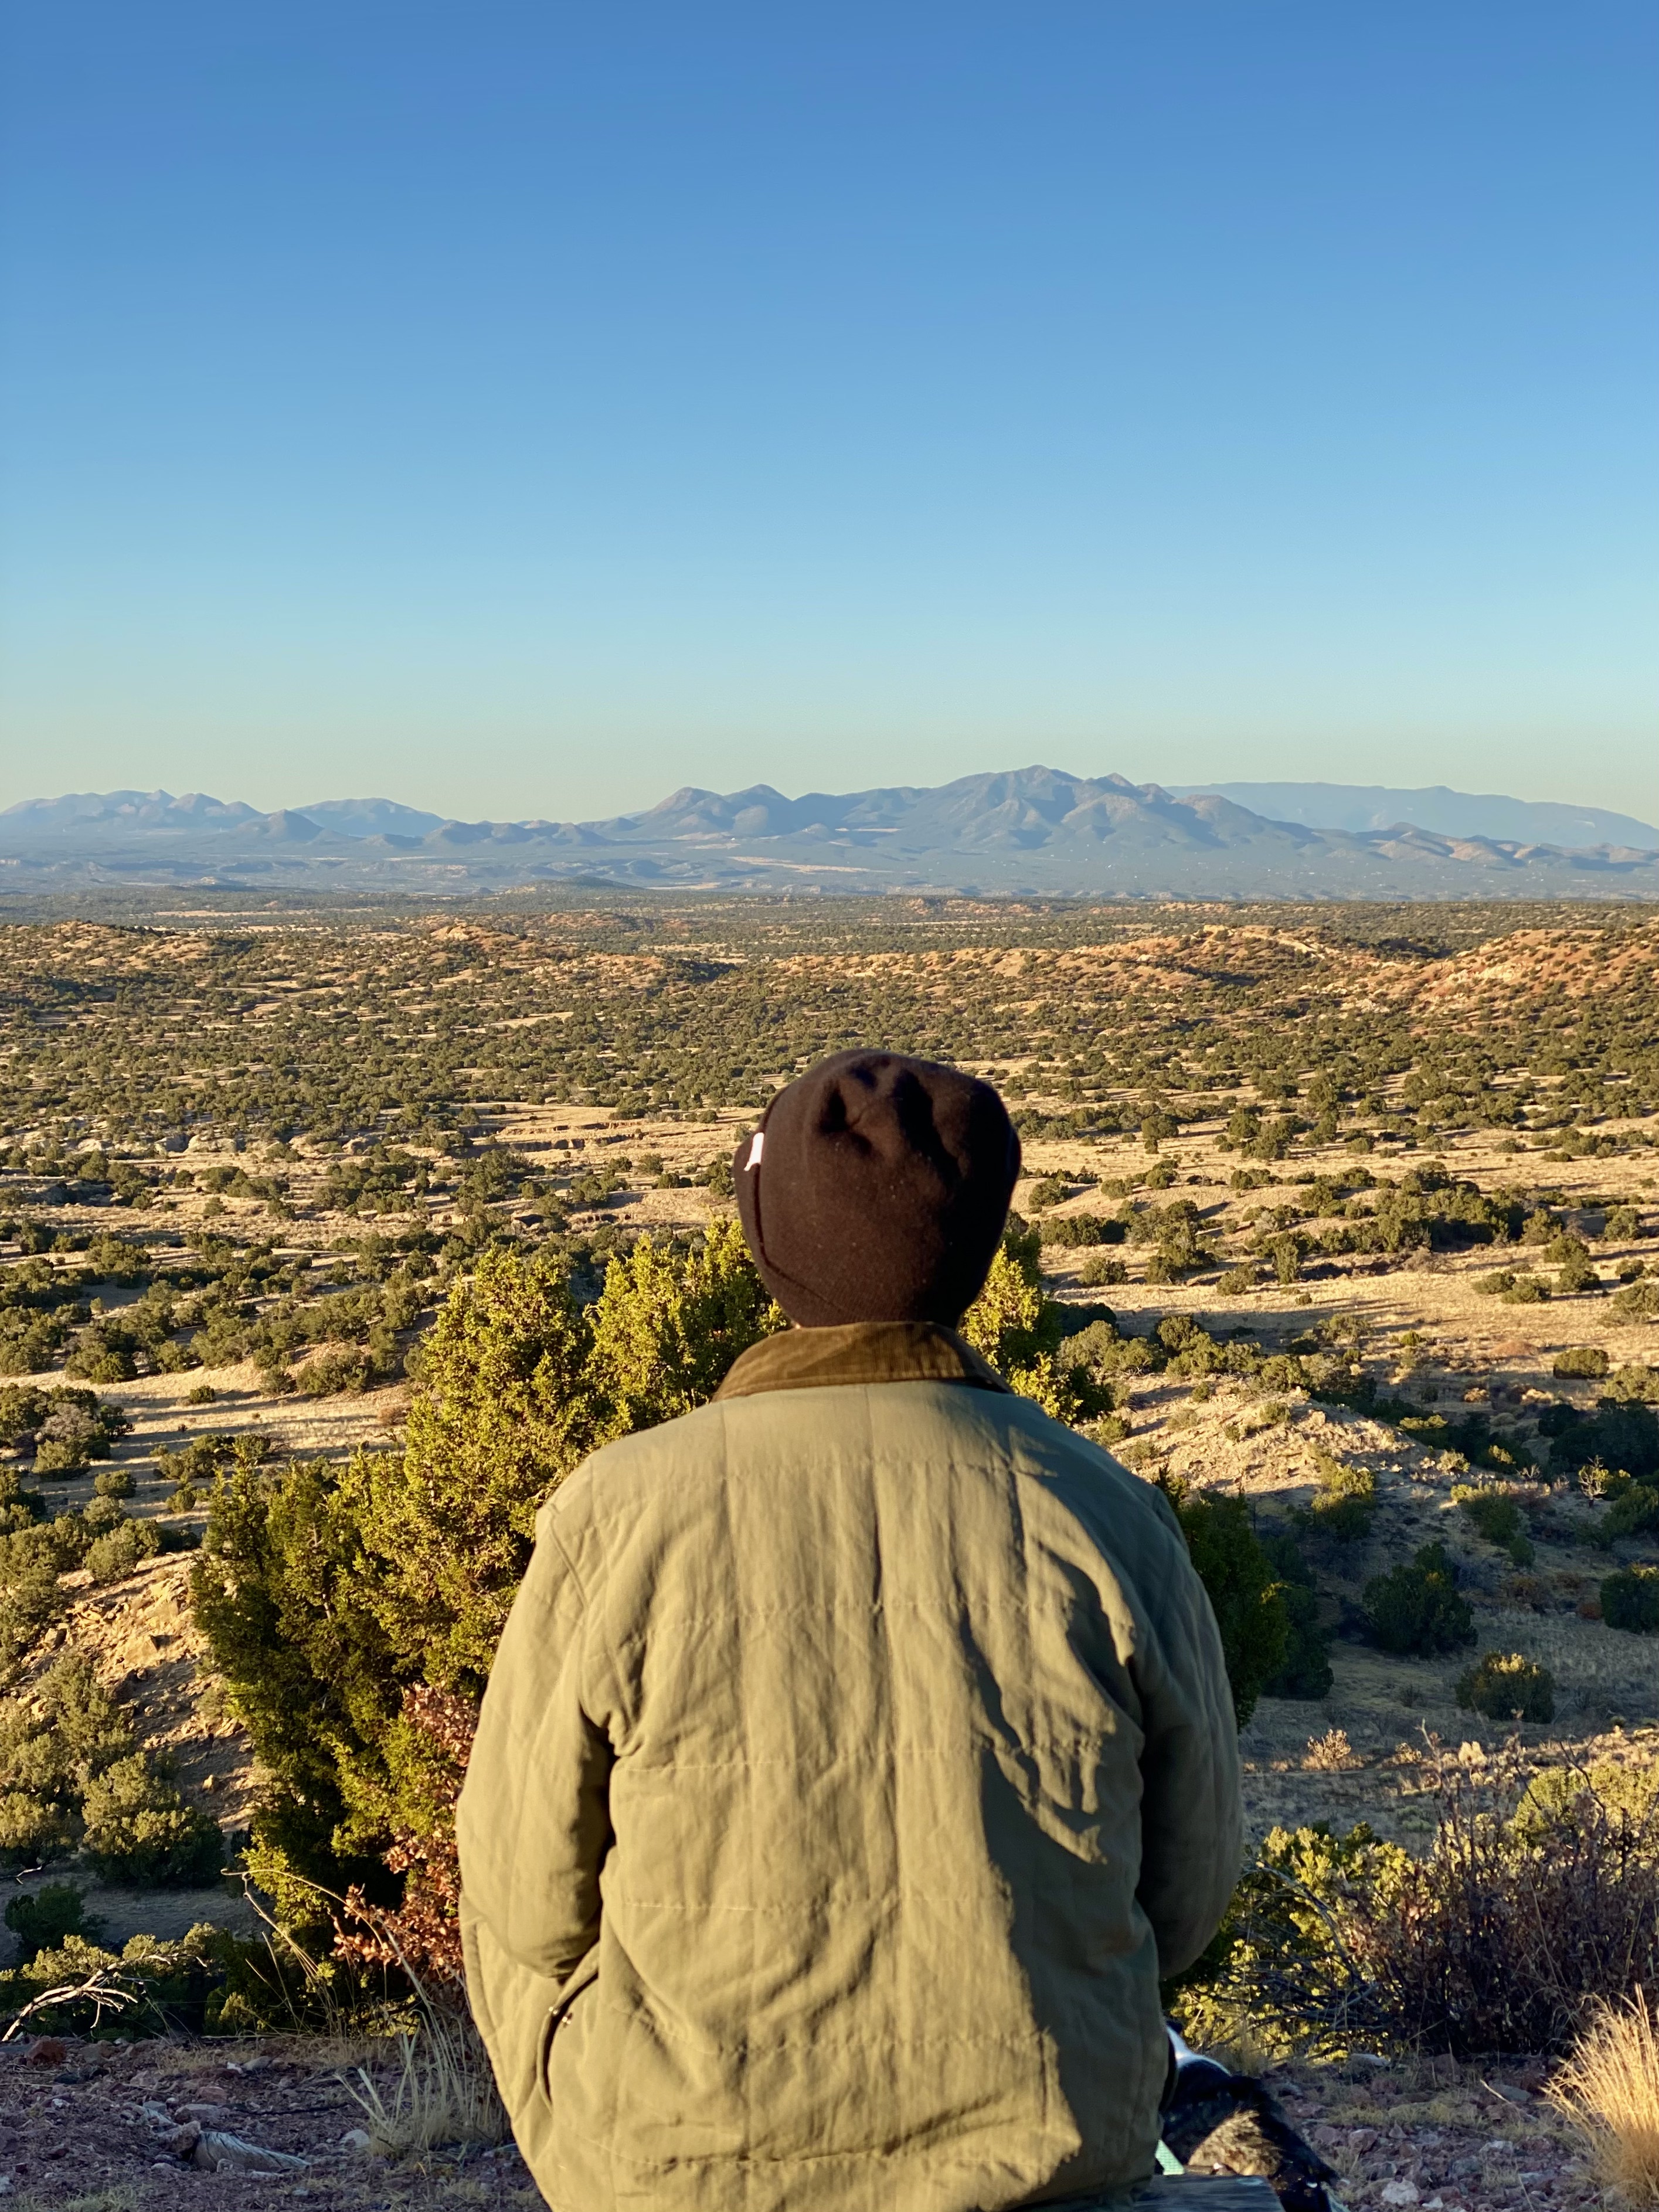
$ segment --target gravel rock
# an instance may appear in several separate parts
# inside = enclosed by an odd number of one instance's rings
[[[209,2129],[202,2131],[191,2155],[191,2163],[202,2171],[253,2174],[274,2174],[303,2171],[310,2162],[303,2156],[271,2150],[227,2132]]]

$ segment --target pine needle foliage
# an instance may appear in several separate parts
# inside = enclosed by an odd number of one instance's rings
[[[1060,1358],[1064,1311],[1043,1290],[1040,1261],[1040,1232],[1016,1224],[1009,1229],[994,1258],[983,1290],[961,1323],[961,1333],[972,1347],[995,1366],[1018,1394],[1030,1398],[1054,1418],[1073,1423],[1109,1410],[1110,1401],[1082,1364],[1067,1364]]]
[[[231,1469],[216,1486],[193,1586],[195,1613],[270,1779],[249,1863],[292,1922],[315,1918],[314,1886],[359,1886],[372,1902],[389,1902],[397,1890],[379,1856],[392,1833],[417,1842],[445,1813],[434,1804],[420,1737],[401,1723],[405,1690],[422,1686],[477,1700],[532,1545],[536,1512],[563,1478],[599,1445],[705,1403],[740,1352],[784,1324],[749,1261],[736,1224],[718,1222],[689,1254],[641,1241],[611,1265],[599,1299],[583,1307],[556,1253],[494,1249],[451,1296],[422,1352],[403,1451],[361,1454],[342,1468],[314,1463]]]
[[[1291,1622],[1283,1581],[1254,1530],[1248,1505],[1242,1498],[1185,1486],[1167,1478],[1163,1484],[1179,1519],[1195,1568],[1209,1595],[1220,1632],[1237,1726],[1246,1726],[1264,1689],[1284,1668],[1291,1649]]]

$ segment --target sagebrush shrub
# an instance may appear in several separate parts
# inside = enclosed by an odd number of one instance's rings
[[[82,1844],[100,1875],[139,1885],[209,1879],[218,1869],[221,1850],[216,1824],[184,1803],[167,1774],[140,1751],[126,1717],[99,1684],[86,1655],[73,1650],[54,1663],[36,1686],[33,1702],[18,1698],[0,1701],[0,1860],[18,1863],[62,1855]]]
[[[1594,1413],[1587,1415],[1565,1404],[1547,1407],[1540,1419],[1540,1433],[1551,1438],[1551,1463],[1556,1473],[1573,1474],[1595,1460],[1638,1478],[1659,1473],[1659,1418],[1637,1391],[1610,1390],[1601,1397]]]
[[[1311,1526],[1317,1533],[1346,1542],[1359,1540],[1369,1534],[1378,1505],[1376,1478],[1370,1469],[1348,1464],[1321,1447],[1315,1452],[1316,1486],[1310,1507]]]
[[[1503,1491],[1454,1485],[1452,1498],[1482,1537],[1497,1546],[1508,1547],[1522,1532],[1524,1525],[1521,1509],[1514,1498]]]
[[[82,1798],[82,1855],[101,1879],[143,1887],[194,1887],[211,1881],[220,1871],[224,1851],[217,1825],[197,1808],[186,1806],[168,1777],[140,1753],[135,1752],[112,1761],[86,1784]]]
[[[96,1943],[103,1934],[103,1922],[85,1913],[86,1892],[72,1883],[52,1883],[32,1894],[26,1893],[13,1899],[4,1910],[4,1924],[17,1937],[17,1966],[27,1966],[40,1951],[56,1948],[70,1935]]]
[[[1127,1280],[1127,1267],[1120,1257],[1092,1255],[1084,1261],[1079,1271],[1079,1280],[1085,1287],[1102,1287],[1120,1285]]]
[[[161,1547],[160,1533],[152,1521],[123,1520],[94,1540],[85,1554],[84,1563],[96,1583],[118,1580],[133,1572],[139,1565],[157,1554]]]
[[[368,1351],[356,1345],[331,1346],[299,1368],[295,1379],[301,1392],[308,1396],[323,1396],[346,1393],[359,1394],[368,1389],[374,1377],[374,1363]]]
[[[1607,1353],[1598,1346],[1574,1346],[1564,1349],[1555,1358],[1553,1372],[1558,1377],[1567,1379],[1599,1379],[1607,1376],[1611,1364]]]
[[[14,1468],[0,1466],[0,1538],[33,1528],[46,1516],[45,1501],[40,1493],[27,1489]],[[4,1580],[3,1564],[0,1564],[0,1583]]]
[[[1243,2018],[1276,2052],[1337,2056],[1364,2042],[1469,2056],[1562,2051],[1600,2001],[1624,1998],[1659,1975],[1659,1793],[1647,1782],[1559,1771],[1530,1788],[1508,1818],[1496,1801],[1510,1777],[1496,1761],[1491,1785],[1446,1760],[1440,1778],[1440,1821],[1431,1849],[1419,1860],[1363,1826],[1335,1836],[1324,1826],[1271,1832],[1237,1890],[1224,1927],[1199,1966],[1167,1996],[1192,2040],[1218,2042]]]
[[[296,2025],[306,1992],[296,1972],[285,1990],[273,1968],[277,1963],[263,1945],[245,1944],[219,1928],[201,1922],[175,1942],[144,1934],[131,1937],[117,1951],[103,1947],[100,1932],[70,1931],[0,1976],[0,2015],[59,1992],[67,1992],[33,2014],[28,2025],[39,2033],[54,2035],[108,2033],[112,2022],[106,1996],[69,1995],[94,1976],[116,1981],[135,2001],[117,2014],[124,2035],[166,2035],[215,2029],[231,1984],[273,1985],[278,2002],[246,2019],[246,2026]],[[100,2193],[74,2200],[82,2205],[106,2206],[129,2199]],[[232,1996],[226,2026],[234,2027],[239,2016]]]
[[[1612,1540],[1644,1534],[1659,1526],[1659,1480],[1651,1476],[1632,1479],[1618,1469],[1604,1483],[1602,1493],[1609,1501],[1602,1530],[1606,1539]]]
[[[1515,1565],[1529,1566],[1534,1559],[1534,1547],[1527,1534],[1522,1509],[1512,1495],[1497,1487],[1454,1485],[1452,1498],[1482,1537],[1506,1552]]]
[[[1603,1402],[1659,1404],[1659,1368],[1639,1362],[1634,1362],[1620,1367],[1609,1376]]]
[[[1085,1213],[1051,1216],[1039,1225],[1043,1247],[1073,1248],[1106,1245],[1123,1242],[1127,1227],[1121,1219]]]
[[[1459,1705],[1493,1720],[1518,1719],[1542,1723],[1554,1718],[1554,1680],[1549,1670],[1517,1653],[1485,1654],[1474,1667],[1465,1671],[1457,1682],[1457,1698]]]
[[[1221,1928],[1199,1963],[1165,1993],[1166,2005],[1190,2040],[1202,2047],[1224,2045],[1245,2020],[1276,2057],[1345,2047],[1354,2034],[1376,2032],[1370,1990],[1349,1953],[1347,1924],[1358,1917],[1366,1899],[1380,1897],[1396,1886],[1407,1856],[1401,1846],[1377,1838],[1363,1822],[1340,1836],[1321,1822],[1295,1830],[1271,1829],[1237,1887]]]

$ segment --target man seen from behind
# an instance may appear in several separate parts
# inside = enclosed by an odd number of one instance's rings
[[[1167,1501],[1099,1449],[1017,1395],[955,1332],[995,1255],[1019,1167],[1019,1144],[995,1091],[954,1069],[891,1054],[854,1053],[827,1060],[780,1092],[733,1162],[741,1218],[758,1271],[793,1326],[741,1355],[711,1405],[599,1451],[549,1501],[488,1688],[459,1819],[469,1993],[526,2159],[555,2212],[980,2212],[1082,2203],[1152,2172],[1168,2059],[1158,1983],[1192,1962],[1217,1928],[1239,1869],[1241,1822],[1235,1726],[1216,1623]]]

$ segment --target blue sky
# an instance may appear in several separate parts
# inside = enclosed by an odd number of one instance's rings
[[[1659,14],[1648,0],[1161,0],[777,7],[402,0],[8,0],[0,11],[0,802],[64,788],[201,787],[268,805],[374,791],[462,814],[583,816],[650,802],[679,782],[849,789],[1028,763],[1180,781],[1312,776],[1575,798],[1659,818]]]

